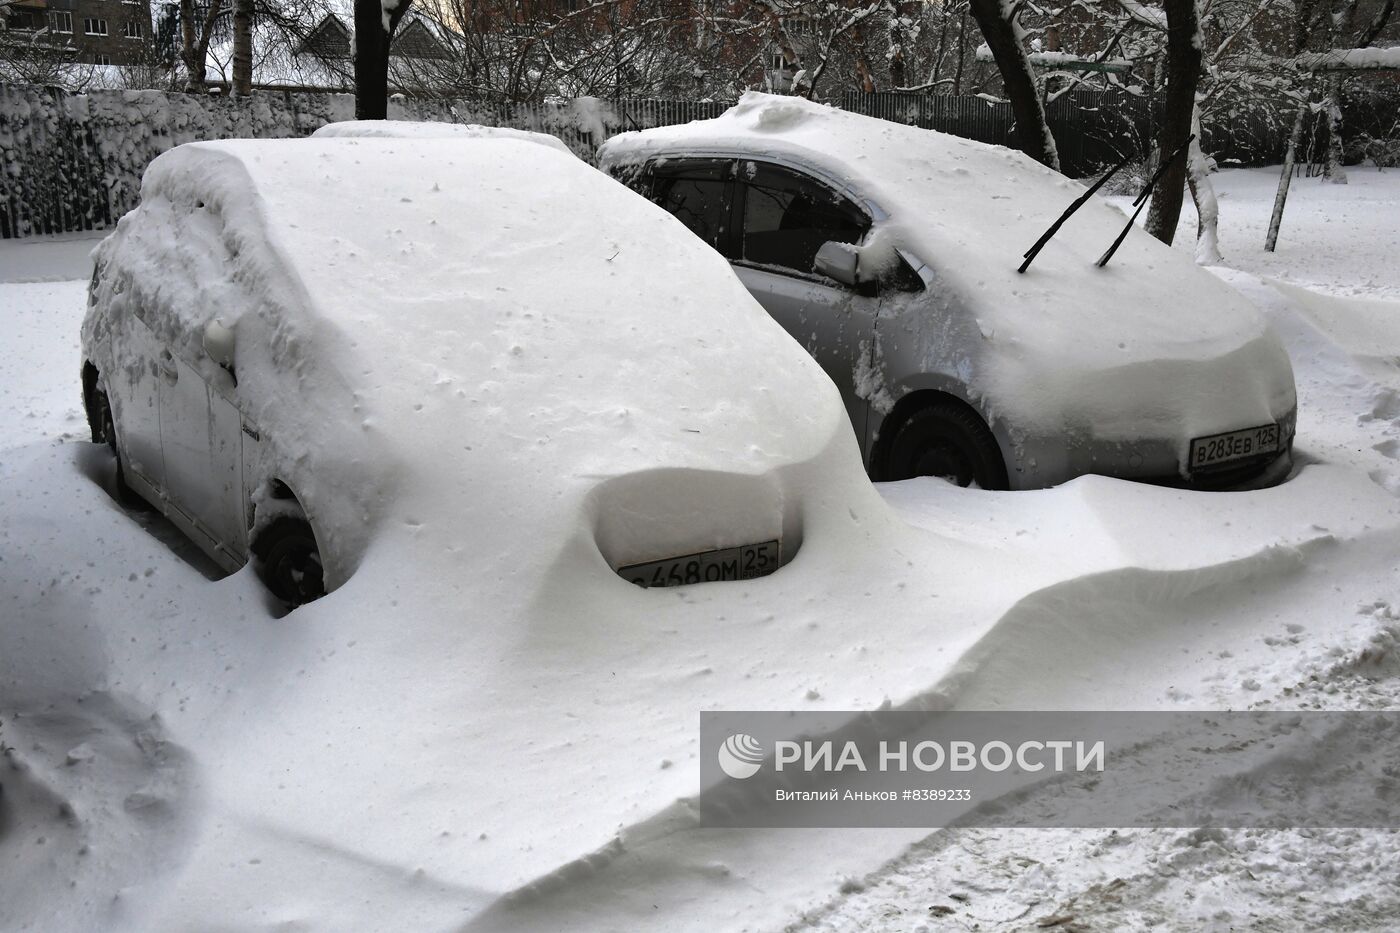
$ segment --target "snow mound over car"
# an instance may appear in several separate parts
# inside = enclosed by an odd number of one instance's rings
[[[511,139],[537,143],[569,155],[573,154],[562,141],[552,135],[505,127],[495,127],[476,124],[460,124],[431,121],[364,120],[360,121],[343,121],[324,125],[312,133],[312,138],[390,138],[413,139]]]
[[[146,175],[141,206],[98,251],[99,282],[84,339],[101,340],[121,315],[135,314],[165,343],[218,379],[199,344],[207,322],[217,319],[237,336],[237,397],[274,449],[272,475],[287,483],[310,509],[333,585],[343,582],[396,498],[419,498],[413,514],[508,503],[553,546],[567,539],[581,508],[596,510],[617,546],[604,556],[616,565],[783,537],[789,553],[801,543],[799,498],[771,475],[849,445],[839,399],[820,369],[762,311],[719,258],[668,215],[567,154],[513,139],[446,140],[419,138],[217,142],[183,146],[156,159]],[[669,485],[617,479],[660,469],[678,470]],[[570,508],[559,503],[564,489],[579,491]],[[859,482],[859,466],[850,460],[848,482]],[[651,520],[649,512],[688,520]]]
[[[1057,233],[1025,274],[1017,274],[1022,255],[1083,190],[1083,186],[1012,150],[847,112],[799,99],[750,92],[720,118],[620,135],[606,145],[608,159],[633,163],[669,151],[789,155],[849,181],[886,212],[866,246],[872,260],[888,259],[891,242],[906,243],[935,273],[930,313],[946,318],[958,307],[971,307],[975,320],[943,323],[881,340],[918,341],[924,358],[968,375],[968,382],[984,389],[988,405],[1023,428],[1052,433],[1075,427],[1112,441],[1154,436],[1190,437],[1274,420],[1274,413],[1292,405],[1293,389],[1288,356],[1255,309],[1228,288],[1140,230],[1132,230],[1107,268],[1093,266],[1128,221],[1117,209],[1093,198]],[[985,352],[963,359],[947,360],[949,327],[962,328]]]
[[[695,792],[691,760],[696,709],[732,704],[781,707],[816,692],[810,667],[786,655],[799,639],[817,656],[840,657],[859,687],[836,680],[838,701],[871,705],[916,691],[927,668],[908,664],[902,638],[854,651],[846,624],[874,602],[910,636],[926,630],[933,590],[914,533],[894,518],[867,481],[838,393],[813,360],[764,313],[720,258],[667,213],[570,156],[521,140],[317,139],[202,143],[171,150],[147,171],[142,205],[99,250],[100,282],[83,336],[101,341],[104,317],[136,315],[178,353],[200,360],[197,335],[215,318],[236,335],[237,396],[273,450],[274,468],[307,507],[323,547],[339,549],[338,589],[272,626],[246,574],[210,587],[249,607],[219,626],[200,622],[199,598],[152,621],[139,611],[110,622],[109,678],[143,683],[157,645],[177,641],[184,673],[160,704],[173,741],[195,756],[207,795],[185,864],[143,928],[184,928],[211,914],[246,924],[264,916],[271,887],[283,918],[342,928],[404,923],[403,898],[427,894],[412,918],[446,927],[554,870],[619,846],[620,826],[647,820]],[[645,591],[614,573],[621,564],[779,538],[787,565],[768,578]],[[863,581],[892,565],[908,580],[871,596]],[[133,626],[162,634],[132,641]]]

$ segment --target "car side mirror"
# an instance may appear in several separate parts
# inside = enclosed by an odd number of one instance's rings
[[[817,252],[814,262],[814,271],[850,287],[856,287],[861,284],[860,271],[860,250],[856,245],[834,241],[830,241],[823,244]]]
[[[232,329],[224,325],[220,319],[214,318],[206,324],[203,335],[203,350],[220,367],[233,374],[235,357],[235,335]]]

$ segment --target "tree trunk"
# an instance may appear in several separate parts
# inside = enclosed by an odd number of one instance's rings
[[[389,51],[393,34],[404,13],[408,10],[411,0],[400,0],[396,6],[390,6],[388,0],[355,0],[354,8],[355,42],[354,61],[356,118],[363,120],[387,119]]]
[[[967,55],[966,48],[966,30],[968,14],[965,9],[959,16],[959,28],[957,42],[957,54],[952,93],[956,96],[961,94],[964,70]]]
[[[1295,169],[1297,152],[1301,142],[1309,106],[1306,100],[1299,104],[1287,147],[1285,158],[1269,226],[1266,236],[1265,251],[1274,252],[1280,228],[1292,175]]]
[[[891,88],[895,89],[906,86],[907,80],[905,57],[905,46],[906,40],[902,16],[901,3],[897,0],[889,0],[887,5],[889,10],[888,41],[888,64]]]
[[[1327,146],[1323,174],[1324,178],[1336,184],[1347,184],[1348,180],[1343,164],[1344,158],[1342,133],[1343,119],[1341,108],[1342,76],[1333,72],[1327,79],[1327,97],[1324,107],[1326,115]]]
[[[187,91],[203,90],[206,76],[206,67],[204,57],[199,49],[193,0],[180,0],[179,11],[181,34],[181,47],[180,56],[186,70],[185,87]]]
[[[1190,134],[1196,106],[1195,94],[1202,63],[1202,52],[1196,44],[1198,13],[1195,0],[1164,0],[1167,23],[1167,85],[1163,118],[1157,139],[1159,158],[1166,159],[1181,148]],[[1187,174],[1187,160],[1178,155],[1165,170],[1155,186],[1146,224],[1147,231],[1167,245],[1172,243],[1180,215]]]
[[[1201,147],[1200,111],[1198,106],[1193,110],[1192,123],[1192,132],[1196,137],[1189,146],[1187,156],[1188,171],[1187,178],[1198,216],[1198,228],[1195,255],[1196,263],[1203,265],[1215,265],[1222,261],[1218,239],[1218,203],[1209,174],[1209,165]]]
[[[1059,161],[1054,139],[1049,130],[1039,86],[1022,43],[1010,3],[1003,0],[971,0],[970,8],[991,51],[1001,76],[1014,116],[1017,148],[1051,168],[1059,170]]]
[[[252,32],[253,0],[233,0],[233,23],[232,92],[235,97],[246,97],[251,94],[252,84]]]
[[[855,52],[855,66],[861,89],[864,93],[874,93],[877,88],[874,76],[869,64],[868,51],[866,47],[867,39],[865,29],[861,26],[856,26],[852,31],[851,37]]]

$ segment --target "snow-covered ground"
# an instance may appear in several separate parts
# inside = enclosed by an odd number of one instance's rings
[[[549,710],[527,695],[587,657],[620,665],[585,705],[554,711],[579,725],[580,750],[556,749],[562,761],[590,761],[611,783],[576,775],[587,791],[531,801],[557,828],[535,844],[489,824],[492,799],[556,789],[560,782],[414,745],[432,730],[405,718],[458,695],[427,682],[386,683],[375,675],[408,655],[369,629],[335,634],[336,607],[364,600],[385,610],[414,596],[350,585],[306,611],[278,620],[247,571],[222,581],[161,519],[120,509],[103,488],[107,459],[87,441],[78,388],[77,344],[88,271],[74,242],[0,244],[0,319],[0,742],[12,748],[0,770],[0,928],[76,930],[125,925],[133,928],[806,929],[1384,929],[1400,914],[1400,836],[1385,831],[693,830],[673,800],[694,792],[696,736],[686,724],[656,748],[599,742],[601,716],[635,716],[639,736],[708,708],[860,708],[913,699],[948,708],[1133,709],[1400,709],[1400,262],[1400,173],[1353,168],[1347,187],[1296,179],[1277,254],[1261,251],[1276,172],[1246,169],[1220,173],[1222,277],[1267,311],[1293,356],[1300,400],[1296,476],[1277,489],[1225,494],[1183,492],[1088,477],[1042,493],[989,493],[922,479],[880,489],[907,525],[905,559],[848,553],[829,590],[773,607],[778,584],[671,591],[646,616],[578,614],[579,639],[557,657],[526,641],[495,640],[460,677],[485,682],[497,708],[462,709],[461,739],[477,741],[473,723],[529,730],[512,709]],[[431,766],[473,775],[477,799],[454,803]],[[926,600],[927,618],[882,622],[886,608],[915,598]],[[542,665],[539,679],[501,676],[524,657]],[[327,671],[360,678],[338,692]],[[386,651],[382,662],[352,660],[369,649]],[[340,703],[336,710],[307,704],[306,695]]]
[[[1400,709],[1400,511],[1378,491],[1400,496],[1400,172],[1353,167],[1347,186],[1294,178],[1276,253],[1262,249],[1279,174],[1277,169],[1228,170],[1217,175],[1224,265],[1214,271],[1266,310],[1291,350],[1299,392],[1298,475],[1279,489],[1247,494],[1176,493],[1090,479],[1042,494],[962,496],[972,508],[949,510],[956,491],[903,484],[885,493],[915,523],[1019,547],[1110,548],[1118,568],[1032,595],[1001,620],[999,634],[959,686],[955,704],[964,708],[1250,709]],[[932,833],[879,869],[847,884],[791,927],[811,931],[977,929],[1400,930],[1400,891],[1393,869],[1400,855],[1400,835],[1387,830],[1124,830],[945,830]],[[1188,200],[1175,246],[1190,252],[1197,220]],[[1027,499],[1059,499],[1064,508],[1046,515]]]

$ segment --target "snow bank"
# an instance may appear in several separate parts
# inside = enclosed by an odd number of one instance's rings
[[[811,831],[693,832],[697,709],[863,709],[892,705],[1165,709],[1239,708],[1264,703],[1394,705],[1400,516],[1384,482],[1400,475],[1400,395],[1362,376],[1333,339],[1371,350],[1368,367],[1400,353],[1381,309],[1337,302],[1296,313],[1285,291],[1254,282],[1299,363],[1301,474],[1278,488],[1239,495],[1193,493],[1087,478],[1042,493],[994,494],[921,479],[882,490],[913,530],[894,520],[840,448],[788,490],[803,512],[803,546],[777,575],[747,583],[642,591],[619,582],[583,534],[577,547],[554,537],[555,519],[580,533],[580,492],[613,478],[596,474],[645,457],[635,436],[606,410],[551,424],[540,351],[561,352],[537,319],[508,344],[498,322],[455,322],[425,360],[392,363],[394,344],[333,357],[376,367],[363,378],[377,386],[397,364],[436,425],[459,387],[462,408],[525,409],[513,428],[455,440],[417,436],[413,450],[452,456],[409,472],[407,488],[383,499],[379,532],[353,580],[325,599],[278,620],[249,572],[210,581],[167,525],[117,508],[96,481],[111,474],[105,453],[81,438],[73,342],[82,308],[82,284],[3,286],[15,351],[39,366],[0,366],[15,408],[0,438],[0,740],[15,747],[0,778],[24,814],[0,830],[0,928],[186,930],[218,921],[226,929],[620,929],[853,928],[929,923],[929,904],[947,902],[957,920],[1015,930],[1059,912],[1122,926],[1125,898],[1169,926],[1215,916],[1244,887],[1259,885],[1261,915],[1335,928],[1334,900],[1315,896],[1343,874],[1347,920],[1361,930],[1392,914],[1395,839],[1383,832],[1266,833]],[[390,388],[354,400],[397,445],[425,421]],[[335,248],[379,246],[394,221],[365,211]],[[661,363],[625,355],[633,340],[663,341],[654,327],[608,347],[617,369],[639,376]],[[385,175],[389,196],[401,185],[467,177],[448,165]],[[585,463],[553,458],[564,432],[589,432],[599,446]],[[799,365],[781,341],[769,346],[753,396],[779,385],[773,361]],[[686,474],[663,488],[696,514],[715,508]],[[486,373],[451,353],[459,341],[516,361]],[[683,430],[731,414],[713,401],[675,414]],[[627,407],[654,419],[662,403],[638,380]],[[469,241],[474,262],[500,262],[495,231]],[[368,306],[392,289],[358,273],[336,295],[364,287]],[[338,222],[353,217],[348,198],[321,198]],[[489,476],[482,465],[500,449],[514,457]],[[577,373],[569,344],[551,365]],[[825,898],[836,898],[834,915],[811,917]],[[585,222],[550,214],[571,235]],[[305,218],[279,214],[279,231]]]
[[[160,157],[148,172],[141,205],[97,253],[103,281],[83,334],[90,353],[126,314],[136,314],[194,360],[189,337],[216,315],[237,334],[238,401],[267,438],[270,471],[294,487],[331,556],[338,589],[275,626],[260,617],[181,632],[204,612],[199,587],[154,621],[138,607],[112,611],[101,627],[111,647],[100,668],[162,713],[172,741],[197,758],[205,785],[181,871],[134,915],[142,929],[186,926],[212,914],[238,925],[269,915],[331,927],[457,923],[565,865],[578,872],[625,844],[618,826],[648,821],[694,791],[693,751],[695,710],[722,705],[784,706],[812,695],[862,707],[917,693],[933,657],[910,661],[909,637],[958,621],[928,619],[935,586],[921,568],[965,564],[957,555],[913,561],[918,537],[893,519],[865,479],[838,394],[813,361],[759,308],[718,257],[667,214],[572,157],[520,140],[314,139],[191,144]],[[634,588],[612,572],[622,562],[781,537],[789,564],[766,579],[660,591]],[[903,634],[854,649],[864,612],[873,605]],[[211,587],[231,599],[254,593],[246,573]],[[178,641],[181,674],[167,679],[158,644]],[[892,566],[900,578],[872,597],[865,582]],[[815,658],[836,658],[850,677],[819,674]],[[54,608],[43,602],[25,614],[40,621]]]
[[[911,341],[930,371],[960,373],[992,417],[1003,418],[1029,434],[1061,435],[1068,427],[1108,441],[1171,436],[1183,444],[1191,437],[1275,420],[1295,403],[1289,357],[1256,310],[1240,296],[1140,230],[1132,230],[1106,269],[1093,266],[1127,220],[1104,202],[1092,199],[1060,230],[1024,276],[1016,272],[1020,256],[1084,189],[1016,151],[841,111],[795,98],[750,93],[720,118],[617,136],[604,148],[604,159],[625,163],[676,150],[786,155],[848,182],[886,214],[873,237],[904,246],[933,268],[938,281],[897,327],[879,330],[885,353]],[[955,348],[980,347],[968,355]]]

